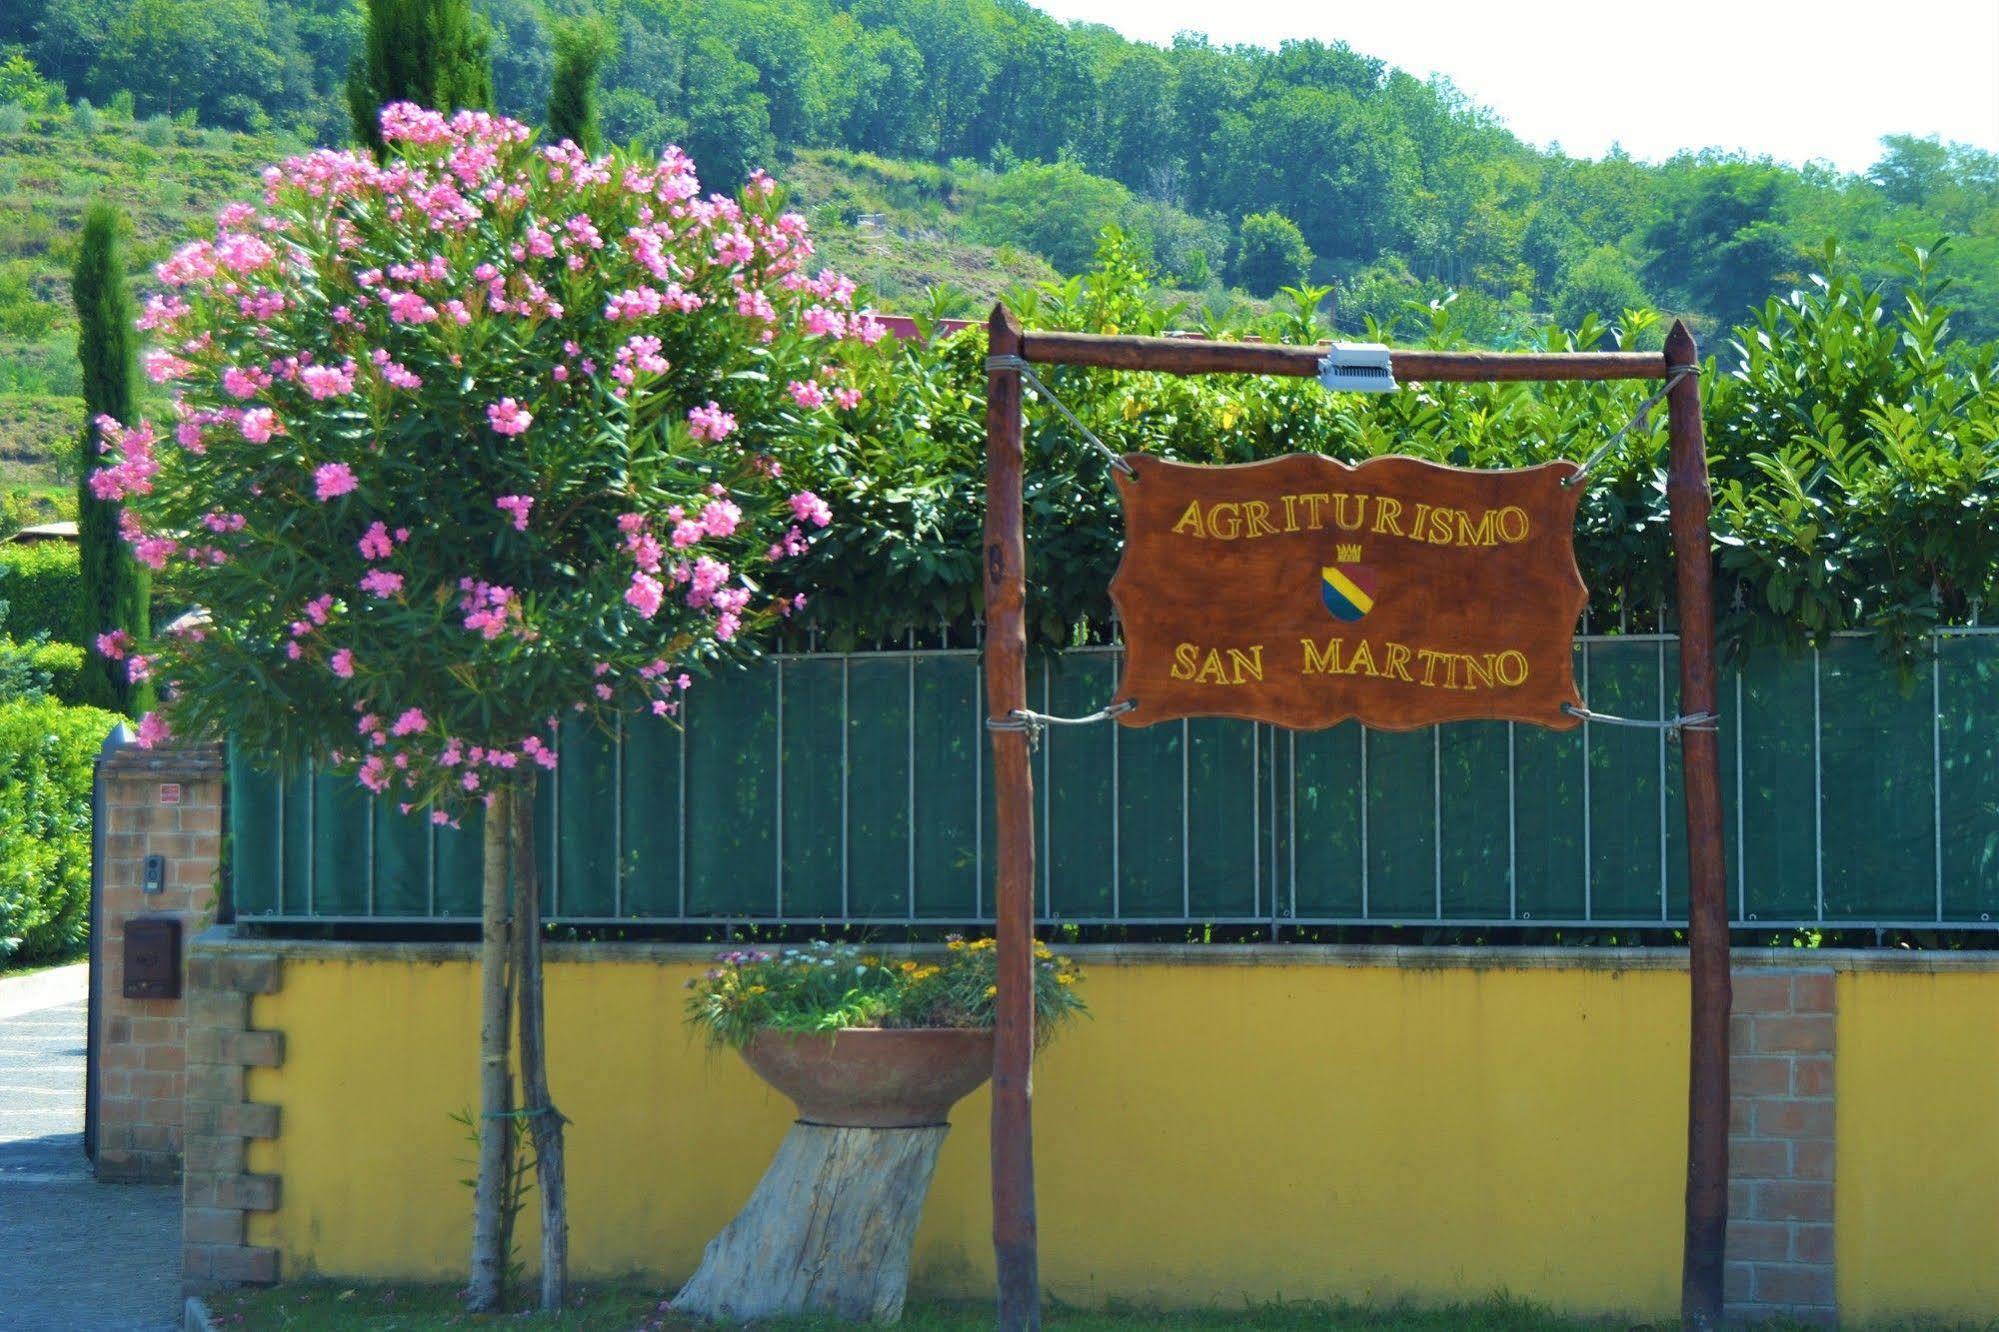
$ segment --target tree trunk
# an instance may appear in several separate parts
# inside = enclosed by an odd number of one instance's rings
[[[471,1312],[498,1312],[504,1299],[509,1227],[504,1200],[512,1173],[511,1079],[508,1064],[509,1024],[511,1006],[509,895],[508,891],[509,801],[503,797],[490,802],[485,812],[482,875],[480,1078],[480,1108],[474,1226],[466,1305]]]
[[[549,1089],[546,1067],[539,877],[534,840],[535,781],[532,777],[509,797],[514,806],[511,818],[515,873],[514,936],[518,1027],[523,1109],[534,1142],[536,1179],[541,1219],[541,1309],[552,1312],[561,1310],[566,1295],[567,1237],[563,1118],[555,1108]]]
[[[947,1126],[894,1129],[843,1128],[802,1123],[793,1125],[761,1182],[738,1216],[708,1245],[698,1271],[671,1302],[674,1311],[699,1317],[744,1321],[805,1314],[828,1314],[846,1321],[894,1322],[902,1313],[914,1236]]]

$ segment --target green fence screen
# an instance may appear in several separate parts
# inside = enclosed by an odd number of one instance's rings
[[[1685,920],[1685,852],[1677,744],[1663,732],[1592,724],[1565,735],[1508,723],[1465,723],[1414,733],[1366,732],[1352,724],[1308,734],[1241,722],[1195,720],[1133,731],[1108,724],[1050,734],[1034,756],[1038,886],[1044,918],[1082,923],[1349,924],[1672,924]],[[539,842],[550,917],[575,923],[718,920],[976,923],[990,917],[993,811],[980,657],[974,649],[783,656],[697,683],[682,728],[651,718],[610,734],[578,727],[562,737],[560,769],[543,783]],[[1999,900],[1999,634],[1966,629],[1938,634],[1934,660],[1909,677],[1883,663],[1871,641],[1853,636],[1794,659],[1767,654],[1721,679],[1721,752],[1731,909],[1743,924],[1989,927]],[[230,763],[230,893],[240,921],[471,920],[478,915],[480,829],[436,829],[341,778],[272,779],[239,753]],[[1579,638],[1576,675],[1593,710],[1644,719],[1677,712],[1677,647],[1669,636]],[[1030,666],[1029,699],[1039,711],[1081,715],[1113,694],[1116,649],[1086,647]]]

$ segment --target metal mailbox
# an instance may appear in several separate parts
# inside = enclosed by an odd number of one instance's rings
[[[181,922],[176,916],[151,916],[128,919],[124,926],[123,995],[128,998],[179,998],[181,993]]]

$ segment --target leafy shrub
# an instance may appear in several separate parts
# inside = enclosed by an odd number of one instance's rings
[[[27,109],[15,103],[0,103],[0,134],[18,134],[25,129],[28,119]]]
[[[854,1028],[980,1028],[993,1026],[997,954],[992,938],[968,942],[954,934],[941,959],[885,957],[865,946],[820,940],[775,952],[753,950],[724,952],[702,980],[692,981],[686,1016],[714,1047],[742,1048],[760,1031],[829,1032]],[[1037,1038],[1044,1040],[1060,1025],[1086,1009],[1075,987],[1082,977],[1071,961],[1036,943],[1034,968]]]
[[[1999,347],[1953,343],[1931,287],[1936,253],[1908,253],[1899,315],[1832,247],[1811,286],[1767,307],[1708,359],[1702,382],[1715,506],[1721,626],[1726,647],[1795,642],[1850,628],[1876,630],[1889,654],[1911,660],[1931,623],[1964,623],[1999,590]],[[974,328],[939,344],[903,344],[879,361],[835,471],[809,478],[847,520],[786,574],[819,590],[796,628],[816,628],[835,649],[946,628],[963,643],[983,608],[978,554],[984,517],[984,330]],[[1431,384],[1377,397],[1326,393],[1308,379],[1166,376],[1062,367],[1041,375],[1112,449],[1227,464],[1310,450],[1347,460],[1397,452],[1462,465],[1504,468],[1585,455],[1630,420],[1657,383]],[[1118,561],[1122,518],[1105,465],[1052,409],[1030,401],[1025,439],[1030,636],[1050,647],[1109,630],[1108,584]],[[1598,468],[1579,509],[1576,542],[1595,626],[1673,627],[1673,573],[1664,489],[1666,412],[1657,410]],[[1009,295],[1025,326],[1157,334],[1185,312],[1161,307],[1132,251],[1112,247],[1091,276]],[[1482,313],[1463,315],[1460,301],[1410,301],[1403,345],[1489,345]],[[1634,311],[1616,328],[1587,315],[1578,330],[1538,339],[1553,350],[1657,345],[1658,316]],[[1261,320],[1255,332],[1295,344],[1326,336],[1307,316],[1293,311]]]
[[[0,47],[0,106],[19,109],[23,114],[41,114],[56,111],[64,104],[63,86],[44,77],[22,47],[10,44]]]
[[[0,546],[0,595],[11,604],[5,623],[7,633],[20,642],[44,635],[55,642],[86,645],[96,630],[82,621],[83,602],[78,552],[75,544],[62,540]]]
[[[1234,269],[1236,281],[1253,295],[1269,297],[1285,286],[1296,286],[1306,278],[1313,260],[1313,255],[1299,229],[1289,218],[1275,210],[1246,216],[1240,226]]]
[[[94,709],[67,707],[46,699],[0,703],[0,962],[23,964],[61,959],[78,953],[87,939],[91,851],[93,761],[117,716]]]
[[[136,130],[136,136],[142,144],[154,148],[163,148],[171,146],[175,142],[176,132],[174,122],[164,115],[155,115],[140,122]]]
[[[33,696],[47,697],[71,707],[86,702],[88,689],[84,679],[85,649],[73,644],[42,642],[21,643],[0,637],[0,701]]]

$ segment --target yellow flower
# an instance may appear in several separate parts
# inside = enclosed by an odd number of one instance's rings
[[[1144,410],[1144,405],[1136,399],[1131,397],[1126,397],[1123,402],[1122,413],[1124,419],[1128,421],[1136,419]]]
[[[955,939],[948,942],[947,946],[950,951],[959,951],[964,950],[967,946],[965,941],[961,939]]]
[[[1240,417],[1240,410],[1236,405],[1231,403],[1221,411],[1220,423],[1223,430],[1232,430]]]
[[[1073,974],[1062,973],[1057,976],[1057,983],[1064,986],[1074,985],[1076,978]]]
[[[917,968],[917,963],[911,960],[905,960],[899,963],[899,968],[902,972],[907,973],[914,972]]]
[[[996,996],[997,992],[997,984],[986,987],[985,996],[989,998]]]
[[[767,987],[760,985],[753,985],[748,988],[747,993],[751,995],[759,995],[767,992]]]
[[[983,938],[971,944],[970,948],[975,951],[990,951],[996,947],[996,941],[991,938]]]
[[[861,959],[861,963],[865,966],[873,967],[880,965],[880,958],[877,956],[866,956]]]
[[[1037,942],[1034,946],[1034,956],[1040,959],[1046,959],[1052,957],[1052,952],[1046,944],[1041,942]]]

